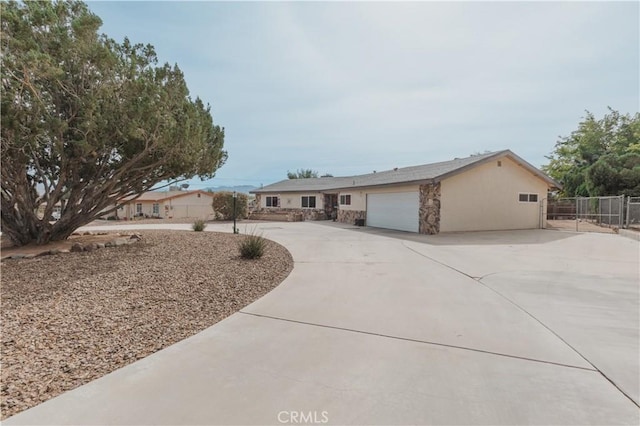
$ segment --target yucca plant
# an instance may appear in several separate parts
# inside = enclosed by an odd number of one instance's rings
[[[192,229],[196,232],[200,232],[204,230],[206,225],[204,220],[200,219],[196,219],[198,220],[195,220],[192,226]]]
[[[252,232],[243,237],[238,244],[239,249],[241,257],[245,259],[257,259],[263,256],[266,249],[267,241],[261,234],[257,234],[254,232]]]

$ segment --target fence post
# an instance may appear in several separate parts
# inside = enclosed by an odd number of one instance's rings
[[[578,219],[580,214],[580,210],[579,205],[580,207],[580,201],[579,197],[576,197],[576,213],[575,217],[576,225],[576,232],[578,232],[579,231],[578,226]]]
[[[626,214],[625,229],[629,228],[630,220],[630,212],[631,196],[628,196],[627,199]]]

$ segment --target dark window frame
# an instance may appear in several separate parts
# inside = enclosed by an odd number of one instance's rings
[[[302,196],[301,199],[301,204],[302,208],[316,208],[316,196]]]
[[[536,203],[540,200],[537,193],[519,193],[518,196],[518,201],[521,203]]]
[[[351,205],[351,194],[343,194],[341,195],[340,196],[340,205]]]
[[[278,207],[279,205],[279,197],[277,196],[266,196],[265,200],[266,206],[267,207]]]

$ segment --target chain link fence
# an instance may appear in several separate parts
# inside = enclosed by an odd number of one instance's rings
[[[547,223],[550,228],[565,229],[571,229],[582,232],[614,232],[618,229],[631,227],[640,228],[640,197],[627,197],[623,195],[619,196],[586,197],[564,198],[550,200],[547,207]]]
[[[627,199],[625,221],[625,228],[635,228],[640,229],[640,197],[628,197]]]
[[[605,197],[580,197],[576,198],[576,222],[585,221],[601,226],[622,228],[624,224],[624,206],[625,196],[609,196]]]

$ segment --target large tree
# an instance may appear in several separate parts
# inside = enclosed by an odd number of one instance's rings
[[[209,178],[224,164],[227,155],[223,149],[224,129],[214,124],[209,107],[198,98],[191,99],[182,73],[177,66],[159,65],[152,45],[133,44],[127,39],[120,43],[98,33],[102,21],[81,2],[0,2],[1,22],[1,216],[2,230],[17,245],[35,242],[40,244],[67,238],[75,229],[116,208],[117,203],[124,198],[137,196],[162,182],[198,177]],[[49,220],[56,204],[62,203],[61,219],[53,223]]]
[[[631,195],[640,197],[640,113],[624,115],[610,108],[609,113],[599,120],[591,113],[587,111],[586,117],[578,124],[578,129],[572,132],[570,136],[562,137],[557,141],[553,153],[547,157],[551,162],[542,169],[552,177],[563,183],[563,195],[571,197],[580,196]]]

